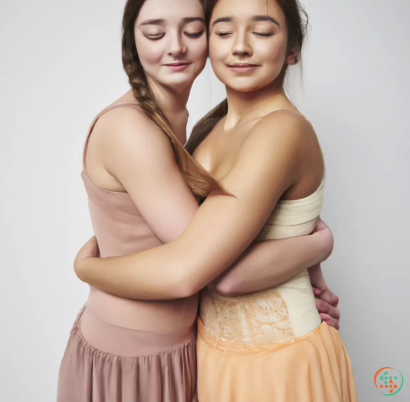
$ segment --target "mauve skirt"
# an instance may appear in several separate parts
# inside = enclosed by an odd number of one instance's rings
[[[88,309],[82,308],[74,323],[60,368],[59,377],[57,402],[196,402],[196,356],[194,332],[191,328],[172,334],[158,334],[119,327],[102,321]],[[82,324],[92,336],[85,339],[81,331]]]

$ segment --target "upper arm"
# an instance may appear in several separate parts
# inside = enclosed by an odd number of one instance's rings
[[[186,274],[183,278],[192,287],[187,293],[194,293],[214,279],[225,269],[230,266],[254,239],[261,229],[275,205],[285,191],[297,181],[299,172],[298,163],[305,123],[293,115],[276,113],[266,117],[254,127],[243,147],[232,170],[221,182],[222,187],[233,196],[225,195],[209,196],[201,206],[182,236],[176,241],[187,265],[185,268]]]
[[[106,119],[104,128],[103,153],[105,157],[103,161],[106,168],[123,186],[146,221],[157,237],[164,243],[174,240],[184,231],[190,220],[198,208],[198,203],[179,170],[170,141],[162,131],[142,112],[129,108],[122,108],[110,112],[111,120]]]

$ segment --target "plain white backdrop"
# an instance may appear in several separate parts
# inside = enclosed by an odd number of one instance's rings
[[[0,400],[6,402],[51,402],[55,400],[59,364],[76,314],[87,298],[88,287],[78,281],[71,267],[77,250],[92,234],[85,191],[80,177],[82,147],[89,124],[96,114],[128,89],[126,74],[122,70],[120,44],[123,0],[110,1],[2,0],[0,7],[0,217],[1,290],[0,295]],[[360,402],[384,401],[372,382],[377,369],[388,366],[401,370],[407,384],[393,400],[402,402],[410,400],[410,349],[408,345],[410,294],[409,228],[410,168],[409,68],[410,6],[408,0],[344,0],[303,0],[312,22],[304,56],[302,83],[299,69],[293,72],[288,83],[289,92],[297,106],[312,122],[319,136],[327,162],[326,200],[323,217],[333,230],[336,240],[334,253],[324,266],[328,284],[341,300],[341,334],[352,360]],[[195,83],[189,103],[190,119],[189,127],[224,97],[224,90],[208,66]]]

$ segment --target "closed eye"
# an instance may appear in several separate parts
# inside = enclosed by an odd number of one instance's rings
[[[148,39],[153,41],[157,41],[161,39],[166,35],[164,34],[159,34],[155,35],[143,35]]]
[[[194,33],[184,32],[185,35],[190,38],[198,38],[202,36],[204,32],[204,30],[202,30],[202,31]]]
[[[270,37],[274,35],[274,33],[273,32],[269,33],[265,33],[255,32],[256,31],[252,32],[254,34],[258,36],[265,37]]]

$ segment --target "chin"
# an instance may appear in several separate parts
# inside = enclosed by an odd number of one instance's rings
[[[254,92],[273,85],[276,79],[272,79],[271,77],[262,77],[255,78],[249,77],[241,77],[231,78],[224,81],[225,85],[235,91],[244,93],[249,92]]]
[[[258,87],[253,87],[245,86],[247,87],[236,86],[232,86],[231,89],[237,92],[241,92],[245,93],[252,92],[260,88]]]
[[[237,80],[231,80],[225,81],[225,85],[235,91],[240,92],[251,92],[259,89],[267,85],[264,84],[253,80],[249,80],[249,78],[245,78],[247,79]]]
[[[162,84],[165,86],[176,89],[183,89],[187,87],[188,86],[192,85],[195,78],[190,76],[189,77],[181,75],[177,76],[176,74],[174,77],[167,77],[167,79],[162,80]]]

